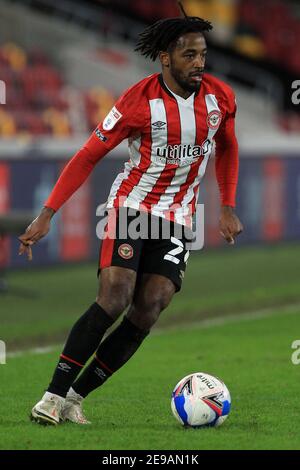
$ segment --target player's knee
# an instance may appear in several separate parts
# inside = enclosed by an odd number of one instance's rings
[[[142,307],[140,304],[139,308],[132,312],[132,316],[135,323],[138,327],[144,330],[150,330],[155,324],[159,318],[162,311],[166,308],[170,301],[169,296],[156,295],[149,299]],[[131,315],[129,315],[129,319],[131,319]]]
[[[158,288],[148,293],[145,299],[144,298],[145,304],[145,310],[148,312],[152,312],[153,316],[159,315],[169,304],[171,300],[174,293],[173,287],[171,290],[168,286],[166,287]]]
[[[143,328],[149,330],[153,327],[159,318],[161,311],[161,310],[154,309],[149,311],[144,315],[143,322]]]
[[[128,319],[137,327],[142,331],[149,331],[154,325],[158,319],[159,317],[160,312],[157,310],[151,310],[145,311],[139,309],[134,305],[133,305],[127,314]]]
[[[96,299],[96,301],[108,314],[114,318],[116,318],[129,306],[132,301],[133,293],[133,288],[132,284],[125,279],[112,280],[106,287],[105,290],[101,290],[99,294]]]

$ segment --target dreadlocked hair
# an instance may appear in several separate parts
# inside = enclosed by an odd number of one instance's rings
[[[140,52],[144,57],[149,57],[152,61],[156,60],[160,52],[161,51],[168,51],[181,35],[192,32],[198,32],[200,33],[207,32],[213,29],[212,25],[210,22],[198,17],[193,17],[187,16],[184,12],[184,18],[172,18],[160,20],[146,28],[143,32],[139,34],[139,39],[134,50]]]

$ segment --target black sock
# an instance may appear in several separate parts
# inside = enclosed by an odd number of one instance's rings
[[[105,332],[115,322],[102,308],[98,303],[93,303],[87,311],[74,325],[70,333],[48,389],[49,392],[65,397],[70,387],[82,368],[83,368],[86,362],[96,350]]]
[[[129,360],[139,347],[150,331],[142,331],[134,325],[125,316],[122,322],[100,345],[95,357],[72,386],[76,393],[80,394],[82,397],[86,397],[89,393],[103,384],[114,372],[120,368]]]

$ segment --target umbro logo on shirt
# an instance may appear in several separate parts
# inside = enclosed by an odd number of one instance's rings
[[[153,123],[152,126],[153,127],[157,129],[162,129],[166,124],[166,122],[161,121],[157,121]]]

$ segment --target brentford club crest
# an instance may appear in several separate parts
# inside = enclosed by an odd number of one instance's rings
[[[214,110],[210,112],[207,117],[207,125],[210,129],[214,130],[218,129],[221,122],[222,116],[221,112],[217,110]]]
[[[127,260],[133,257],[133,249],[130,245],[125,243],[125,244],[120,245],[120,246],[118,249],[118,254],[123,258]]]

